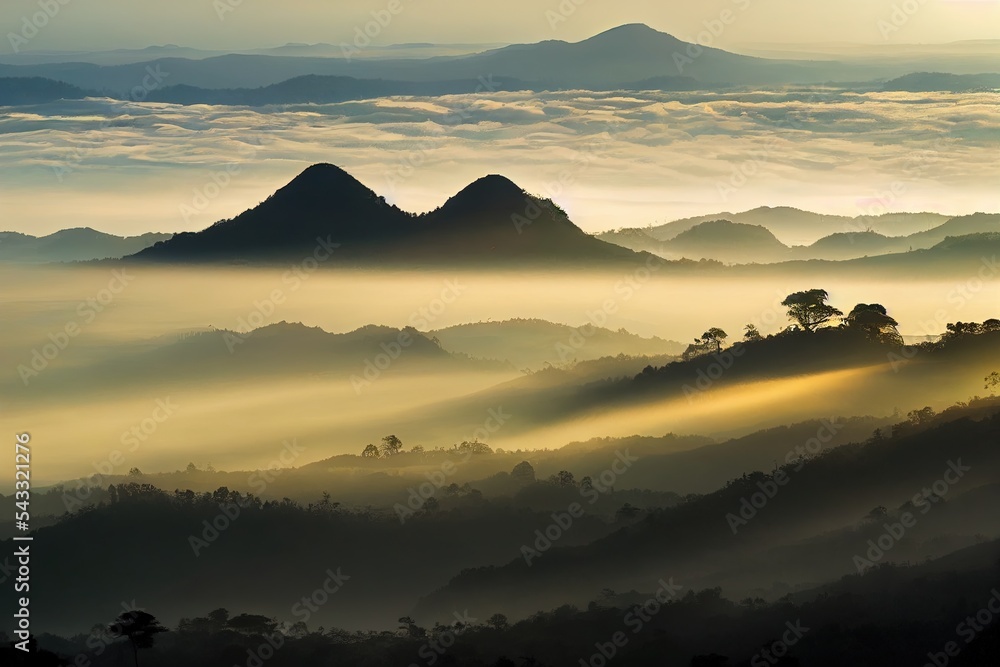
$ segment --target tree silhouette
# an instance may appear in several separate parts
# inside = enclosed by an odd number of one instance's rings
[[[897,331],[898,322],[888,315],[885,306],[877,304],[857,304],[843,321],[848,327],[858,329],[864,332],[867,337],[873,340],[901,344],[903,339]]]
[[[753,324],[747,324],[744,329],[744,340],[749,341],[753,341],[760,340],[763,338],[756,326]]]
[[[278,622],[273,619],[263,615],[243,613],[230,619],[227,624],[228,628],[249,636],[265,635],[272,634],[277,630]]]
[[[367,458],[379,458],[381,454],[379,448],[372,444],[368,444],[362,452],[361,456]]]
[[[954,339],[969,335],[980,335],[983,331],[983,325],[973,322],[965,323],[960,321],[946,324],[946,332],[943,337],[945,339]]]
[[[509,626],[509,622],[507,616],[501,613],[495,613],[487,619],[487,625],[495,630],[500,631],[506,630]]]
[[[132,647],[136,667],[138,667],[138,648],[151,648],[154,644],[155,635],[167,631],[152,614],[140,610],[126,611],[118,616],[108,628],[109,633],[115,637],[128,639]]]
[[[571,472],[564,470],[560,470],[557,474],[550,476],[549,481],[562,486],[575,486],[575,481],[574,476]]]
[[[535,482],[536,478],[534,469],[528,461],[522,461],[514,467],[510,474],[512,479],[520,485],[525,486]]]
[[[927,423],[931,421],[935,414],[934,410],[930,407],[925,407],[921,409],[910,411],[907,415],[909,422],[915,425],[919,425]]]
[[[807,331],[812,332],[818,327],[834,319],[843,315],[842,311],[828,304],[829,295],[825,289],[811,289],[806,291],[789,294],[781,304],[788,309],[788,317],[796,322]]]
[[[402,450],[403,442],[395,435],[388,435],[382,438],[381,452],[383,456],[388,457],[398,454]]]
[[[727,339],[728,335],[725,331],[718,327],[714,327],[702,334],[701,339],[706,346],[714,346],[716,352],[721,351],[723,341]]]
[[[412,617],[408,616],[404,616],[398,619],[399,629],[404,636],[411,637],[424,637],[427,631],[417,625]]]
[[[984,388],[991,391],[991,395],[998,386],[1000,386],[1000,372],[994,371],[988,375],[984,379],[985,381]]]

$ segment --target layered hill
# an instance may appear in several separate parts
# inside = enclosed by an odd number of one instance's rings
[[[629,355],[680,355],[687,345],[657,337],[645,338],[622,329],[615,331],[586,323],[576,327],[535,319],[516,319],[497,322],[482,322],[457,325],[428,333],[440,342],[445,349],[475,357],[508,361],[519,368],[528,367],[537,369],[546,363],[557,365],[573,361],[596,359],[606,356]]]

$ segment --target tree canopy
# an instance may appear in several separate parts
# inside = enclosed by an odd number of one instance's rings
[[[812,289],[789,294],[781,304],[788,309],[788,317],[796,322],[805,330],[811,332],[817,328],[835,319],[843,316],[842,311],[828,304],[829,296],[828,291],[821,289]]]

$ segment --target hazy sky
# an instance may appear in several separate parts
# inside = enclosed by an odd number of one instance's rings
[[[464,0],[187,0],[5,0],[0,7],[0,27],[7,38],[2,43],[3,52],[11,51],[9,34],[22,32],[24,18],[34,15],[45,4],[60,8],[23,50],[135,48],[167,43],[214,49],[229,49],[279,45],[289,42],[339,42],[349,39],[359,27],[393,4],[401,10],[377,32],[377,43],[430,42],[531,42],[546,39],[579,40],[619,24],[641,22],[690,41],[726,9],[737,17],[714,40],[718,46],[755,42],[790,43],[828,42],[919,43],[991,38],[1000,40],[1000,0],[839,0],[835,3],[812,0],[510,0],[495,2]],[[906,4],[909,14],[892,8]]]

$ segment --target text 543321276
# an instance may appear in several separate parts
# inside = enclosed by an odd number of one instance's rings
[[[17,530],[27,531],[30,517],[29,511],[30,495],[30,435],[26,433],[16,435],[15,450],[15,520]]]

